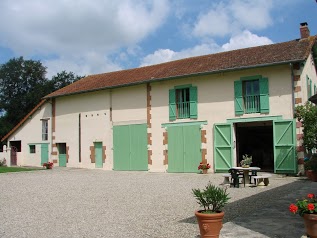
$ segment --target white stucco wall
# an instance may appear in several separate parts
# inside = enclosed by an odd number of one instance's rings
[[[177,120],[171,123],[176,123],[190,121],[207,121],[208,125],[202,127],[207,130],[207,143],[206,147],[207,151],[207,161],[213,165],[213,127],[214,123],[226,123],[227,119],[256,117],[267,116],[281,116],[285,119],[293,119],[292,84],[291,72],[288,66],[276,66],[274,67],[269,67],[218,74],[205,76],[180,79],[153,83],[151,84],[152,88],[151,95],[152,99],[151,103],[152,125],[152,138],[153,142],[152,149],[152,156],[153,164],[150,171],[165,171],[168,167],[162,164],[164,159],[163,152],[167,147],[163,145],[163,136],[164,129],[161,125],[164,123],[169,123],[169,110],[168,106],[169,100],[168,90],[175,87],[173,86],[190,84],[197,86],[198,96],[198,120],[192,120],[189,119]],[[270,106],[270,114],[245,114],[242,116],[236,116],[234,106],[234,80],[240,80],[240,77],[252,76],[255,75],[261,75],[268,78],[269,82]]]
[[[301,92],[297,96],[302,98],[302,104],[303,104],[308,101],[308,92],[307,81],[306,77],[308,76],[311,81],[312,79],[312,95],[314,95],[314,85],[316,85],[317,87],[317,78],[315,66],[311,53],[304,64],[304,66],[301,70],[300,75],[300,82],[296,85],[300,85],[301,87]]]
[[[133,86],[122,88],[112,89],[112,118],[114,125],[126,124],[141,123],[146,123],[147,115],[147,110],[146,112],[147,104],[147,91],[145,83],[144,85]]]
[[[21,141],[21,152],[17,153],[17,166],[23,165],[34,166],[41,166],[41,147],[40,143],[50,143],[51,137],[51,104],[48,102],[43,105],[35,112],[34,112],[32,116],[23,123],[23,125],[18,128],[8,139],[9,145],[11,141]],[[48,140],[43,142],[42,138],[42,123],[41,119],[48,119]],[[36,152],[31,154],[29,148],[29,144],[35,144]],[[49,155],[50,153],[50,144],[49,146]],[[8,164],[11,162],[7,160]]]
[[[72,167],[76,167],[95,168],[95,164],[91,163],[90,154],[90,146],[94,146],[93,142],[102,142],[103,146],[107,146],[106,151],[107,157],[112,154],[111,148],[112,140],[111,135],[110,112],[110,106],[109,91],[104,91],[95,92],[62,97],[56,99],[55,134],[55,143],[66,143],[69,148],[68,154],[69,158],[67,166]],[[81,118],[81,162],[79,162],[79,113]],[[104,165],[104,169],[112,169],[112,161],[106,158]],[[59,159],[57,155],[55,159]]]

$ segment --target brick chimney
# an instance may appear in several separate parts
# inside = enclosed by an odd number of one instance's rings
[[[310,33],[307,22],[302,22],[304,23],[300,23],[300,31],[301,39],[308,38],[310,35]]]

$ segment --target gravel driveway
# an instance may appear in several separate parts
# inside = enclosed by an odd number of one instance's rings
[[[218,186],[223,180],[222,174],[179,174],[136,172],[125,172],[83,169],[61,168],[56,167],[50,170],[0,174],[0,237],[117,237],[121,238],[166,237],[184,238],[191,237],[199,237],[199,231],[193,211],[199,207],[191,193],[192,188],[204,187],[210,181]],[[278,198],[294,191],[294,186],[301,187],[307,182],[302,179],[273,175],[270,186],[262,188],[228,188],[231,198],[226,208],[226,218],[221,237],[239,237],[232,234],[232,222],[246,214],[254,213],[254,206],[263,205],[271,199]]]

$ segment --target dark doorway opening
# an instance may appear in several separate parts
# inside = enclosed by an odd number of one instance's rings
[[[247,154],[252,156],[252,162],[251,166],[260,167],[264,171],[274,172],[274,162],[273,139],[273,128],[272,121],[263,121],[265,122],[236,123],[236,144],[237,164],[240,165],[240,161],[243,159],[243,155]]]
[[[22,150],[21,145],[21,141],[10,141],[10,147],[15,147],[17,152],[21,152]]]

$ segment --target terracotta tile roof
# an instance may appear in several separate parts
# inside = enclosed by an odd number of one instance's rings
[[[194,57],[143,67],[112,72],[88,76],[74,83],[52,93],[44,98],[56,97],[65,95],[97,90],[128,85],[148,82],[165,79],[196,74],[210,73],[255,67],[260,66],[294,62],[298,62],[306,59],[311,50],[312,46],[315,42],[317,36],[311,36],[309,38],[268,45],[261,46],[242,49],[201,56]]]
[[[1,137],[1,142],[5,141],[10,135],[16,131],[19,127],[23,125],[23,124],[29,117],[33,115],[34,112],[44,104],[44,103],[48,100],[44,99],[32,109],[33,110],[29,112],[17,125],[2,138]]]

